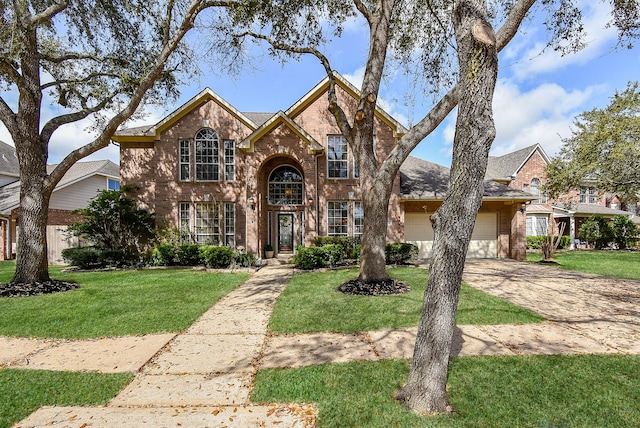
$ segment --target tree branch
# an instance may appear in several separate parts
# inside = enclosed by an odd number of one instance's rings
[[[36,27],[41,25],[46,22],[50,21],[54,16],[66,9],[69,4],[69,0],[62,0],[61,2],[55,3],[48,7],[43,11],[37,14],[30,16],[26,22],[28,27]]]
[[[0,118],[12,136],[16,135],[18,133],[18,129],[17,116],[2,97],[0,97]]]
[[[362,14],[367,21],[369,25],[370,27],[371,25],[372,14],[371,12],[365,4],[360,0],[353,0],[354,4],[359,12]]]
[[[114,98],[115,94],[112,94],[93,107],[87,108],[86,107],[79,111],[55,117],[48,121],[43,127],[41,133],[41,138],[45,141],[49,141],[52,135],[60,126],[79,121],[86,118],[92,114],[102,110]]]
[[[93,73],[81,79],[75,79],[57,80],[46,83],[40,86],[41,90],[44,90],[53,87],[58,87],[62,85],[68,85],[82,83],[86,83],[94,79],[101,77],[119,78],[120,76],[116,74],[112,73]]]

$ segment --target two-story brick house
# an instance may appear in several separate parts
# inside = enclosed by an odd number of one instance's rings
[[[533,194],[536,198],[526,207],[526,236],[533,236],[547,235],[549,233],[556,234],[562,228],[564,234],[577,238],[578,231],[582,222],[593,215],[600,215],[606,218],[612,218],[619,214],[633,215],[629,212],[620,210],[620,202],[615,195],[609,195],[599,192],[593,184],[585,181],[579,189],[570,189],[556,200],[550,200],[542,190],[543,186],[546,182],[545,168],[551,161],[540,144],[536,144],[498,157],[490,157],[486,177],[488,179],[502,183],[512,188]]]
[[[287,110],[275,113],[252,113],[240,112],[210,89],[204,90],[155,125],[120,130],[112,137],[120,146],[122,183],[139,185],[139,203],[178,229],[193,242],[220,244],[245,248],[248,252],[259,253],[268,244],[279,254],[294,253],[296,245],[309,245],[316,235],[347,235],[357,237],[362,234],[364,221],[357,169],[354,157],[328,109],[328,79],[324,79]],[[387,239],[392,242],[409,241],[421,244],[423,257],[427,255],[433,238],[428,217],[441,203],[448,180],[448,169],[414,158],[408,158],[393,184],[393,194],[389,203]],[[531,195],[493,182],[490,194],[486,192],[470,256],[523,258],[525,249],[524,216],[520,211],[522,203],[531,199]],[[375,149],[381,159],[388,153],[406,131],[402,125],[378,107],[375,116]],[[337,78],[337,96],[349,116],[356,107],[357,90],[344,79]]]

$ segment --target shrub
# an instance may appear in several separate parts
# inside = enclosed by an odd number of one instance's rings
[[[608,222],[601,216],[592,216],[583,222],[579,229],[578,235],[580,239],[588,242],[594,244],[596,249],[601,249],[607,246],[613,239],[613,232]]]
[[[344,247],[339,244],[326,244],[321,247],[324,252],[326,264],[329,266],[335,266],[344,259]]]
[[[343,248],[343,253],[342,258],[350,258],[351,254],[355,248],[360,242],[358,238],[347,236],[316,236],[313,240],[313,245],[318,247],[322,247],[326,245],[339,245]]]
[[[612,222],[612,227],[613,239],[618,249],[625,249],[634,246],[638,240],[639,228],[627,215],[617,215]]]
[[[233,265],[241,267],[250,267],[255,266],[257,260],[255,255],[238,250],[233,253],[232,262]]]
[[[546,234],[541,236],[526,236],[527,244],[527,249],[541,249],[543,244],[547,238]],[[557,248],[560,249],[569,248],[571,241],[571,236],[562,236],[559,243]],[[554,243],[557,238],[557,236],[553,236]]]
[[[150,263],[155,266],[169,266],[177,264],[177,258],[176,253],[177,249],[174,245],[168,244],[157,245],[151,252]]]
[[[200,253],[200,246],[193,244],[186,244],[179,246],[176,250],[176,256],[178,264],[182,266],[196,266],[204,263],[203,262]]]
[[[349,255],[349,258],[353,260],[357,263],[359,263],[362,249],[362,244],[358,244],[354,246]]]
[[[309,247],[298,246],[296,253],[293,258],[294,265],[298,268],[308,270],[320,268],[326,266],[326,254],[324,248],[315,246]]]
[[[101,266],[100,262],[102,251],[95,247],[81,247],[79,248],[69,248],[62,250],[62,258],[68,263],[81,269],[93,269]]]
[[[226,268],[230,266],[232,261],[233,256],[233,252],[232,248],[225,246],[201,246],[200,249],[201,258],[207,267],[216,268]]]
[[[130,266],[135,265],[137,261],[131,254],[126,252],[123,250],[116,250],[106,249],[101,251],[99,259],[100,265],[102,267],[117,267]]]
[[[416,259],[419,252],[418,248],[416,245],[408,243],[388,243],[385,248],[386,264],[393,264],[397,265],[402,264],[408,264]]]

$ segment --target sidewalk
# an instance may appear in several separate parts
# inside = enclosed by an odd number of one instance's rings
[[[105,407],[50,407],[39,409],[15,427],[65,426],[80,427],[92,426],[117,427],[146,424],[150,426],[217,426],[240,427],[275,425],[283,427],[297,427],[312,426],[316,415],[314,407],[301,405],[282,405],[260,406],[250,404],[249,397],[257,363],[266,342],[268,322],[273,305],[292,275],[292,267],[275,265],[263,268],[254,274],[250,279],[220,300],[185,332],[174,337],[143,367],[134,380]],[[29,364],[30,369],[37,359],[34,354]],[[154,337],[158,344],[166,338]]]
[[[316,410],[311,406],[283,405],[261,406],[252,405],[249,400],[253,377],[259,367],[295,367],[334,362],[412,357],[416,328],[377,331],[354,334],[324,333],[268,336],[267,327],[273,305],[292,275],[292,266],[276,265],[260,269],[245,283],[223,298],[182,334],[102,339],[87,341],[65,341],[0,338],[0,366],[57,370],[94,370],[104,372],[138,372],[136,378],[104,408],[45,408],[37,411],[17,426],[106,426],[130,425],[132,420],[152,426],[262,426],[264,422],[284,427],[313,425]],[[591,354],[596,353],[640,354],[640,282],[614,279],[507,260],[471,260],[465,267],[464,281],[475,287],[542,314],[550,321],[537,324],[515,325],[457,326],[451,355]]]

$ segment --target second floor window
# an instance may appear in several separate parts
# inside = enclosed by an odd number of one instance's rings
[[[348,145],[344,136],[338,135],[328,135],[327,152],[327,158],[328,178],[337,178],[344,179],[348,178],[348,171],[349,167],[348,156]]]
[[[596,204],[597,202],[597,195],[595,187],[587,186],[582,186],[580,190],[580,203],[587,204]]]
[[[236,176],[235,153],[235,142],[232,140],[224,140],[221,142],[216,131],[210,128],[203,128],[196,133],[194,139],[180,139],[178,150],[179,181],[218,181],[222,179],[226,181],[234,181]]]
[[[215,181],[219,180],[219,144],[218,137],[215,131],[209,128],[204,128],[197,133],[195,137],[195,177],[196,181]]]

